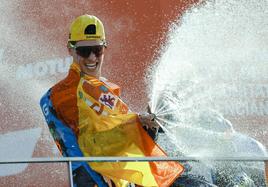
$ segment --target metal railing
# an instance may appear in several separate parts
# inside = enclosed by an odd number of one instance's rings
[[[207,160],[214,161],[246,161],[250,162],[259,161],[268,161],[268,156],[254,157],[211,157],[205,156],[207,157],[51,157],[47,158],[43,157],[38,157],[26,159],[12,159],[0,160],[0,164],[8,164],[29,163],[41,163],[62,162],[77,162],[81,161],[92,162],[142,162],[147,161],[149,162],[156,161],[203,161]]]
[[[69,175],[70,186],[73,187],[72,165],[72,162],[143,162],[164,161],[179,161],[183,162],[188,161],[198,162],[203,161],[227,161],[248,162],[268,162],[268,157],[262,156],[264,157],[63,157],[47,158],[41,157],[25,159],[12,159],[0,160],[0,164],[13,164],[34,163],[62,163],[60,162],[68,163],[68,167]]]

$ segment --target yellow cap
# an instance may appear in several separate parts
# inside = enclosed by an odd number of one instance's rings
[[[82,41],[86,40],[93,41],[97,42],[98,45],[106,45],[105,37],[105,33],[103,23],[96,17],[92,15],[85,14],[76,18],[72,23],[70,27],[70,29],[69,42],[74,41]]]

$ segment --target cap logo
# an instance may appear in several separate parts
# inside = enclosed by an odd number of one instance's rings
[[[98,36],[93,36],[87,35],[86,38],[89,38],[98,39],[102,37]]]
[[[95,36],[96,32],[96,25],[92,24],[91,24],[87,26],[84,32],[84,34],[94,34]]]

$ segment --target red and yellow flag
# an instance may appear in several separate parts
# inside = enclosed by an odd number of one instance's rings
[[[159,148],[142,127],[137,114],[130,112],[127,105],[119,98],[120,90],[118,86],[105,80],[100,80],[86,75],[82,75],[76,84],[76,98],[78,111],[75,110],[74,117],[78,122],[76,129],[77,133],[78,141],[80,147],[85,156],[111,156],[134,157],[157,156],[166,156],[165,152]],[[96,171],[102,175],[110,179],[119,187],[127,186],[128,181],[143,186],[156,186],[165,187],[171,185],[174,180],[183,172],[183,166],[176,162],[98,162],[94,163],[90,162],[89,165]],[[74,62],[70,69],[80,75],[81,75],[79,67]],[[70,82],[74,80],[70,78]]]

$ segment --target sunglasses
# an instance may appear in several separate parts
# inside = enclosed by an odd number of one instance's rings
[[[75,49],[77,54],[82,57],[84,58],[88,58],[90,56],[91,52],[95,54],[96,57],[99,57],[103,54],[103,50],[104,46],[79,46],[81,47],[76,47]]]

